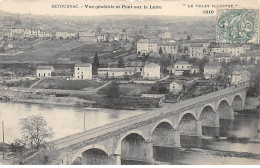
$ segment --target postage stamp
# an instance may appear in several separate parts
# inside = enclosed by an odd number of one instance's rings
[[[217,42],[222,43],[258,43],[259,41],[259,9],[218,9],[217,12]]]

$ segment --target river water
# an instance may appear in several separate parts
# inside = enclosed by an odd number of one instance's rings
[[[234,135],[240,137],[249,138],[250,141],[242,143],[232,143],[224,138],[220,139],[206,137],[201,138],[181,136],[181,144],[182,148],[176,148],[154,147],[154,163],[145,163],[133,161],[126,161],[122,160],[122,164],[204,164],[260,164],[260,124],[259,115],[247,114],[242,115],[236,115],[234,120],[220,120],[220,137],[225,137]],[[5,142],[10,143],[16,138],[20,138],[19,129],[19,120],[27,116],[39,114],[43,116],[47,122],[53,129],[55,133],[54,139],[60,138],[69,135],[80,132],[84,130],[84,111],[85,113],[85,126],[86,130],[116,121],[147,112],[144,110],[117,110],[96,108],[94,109],[85,109],[69,107],[42,105],[35,104],[3,103],[0,103],[0,121],[4,121],[5,127]],[[242,153],[244,156],[237,156]],[[248,154],[252,154],[248,158]],[[2,140],[2,133],[0,137]]]

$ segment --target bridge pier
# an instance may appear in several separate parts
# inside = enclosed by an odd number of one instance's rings
[[[82,154],[82,165],[120,165],[121,163],[120,156],[118,155],[105,156],[97,155],[86,154]]]
[[[202,135],[202,124],[200,120],[197,120],[196,125],[197,129],[196,136],[201,137]]]
[[[133,141],[131,142],[127,141],[122,143],[121,152],[121,159],[126,160],[131,160],[147,162],[153,162],[153,144],[152,142],[148,142],[144,141],[144,142]]]

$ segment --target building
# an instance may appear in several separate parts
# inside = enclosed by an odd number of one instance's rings
[[[169,32],[163,32],[165,33],[161,34],[161,38],[164,39],[171,39],[172,38],[172,34]]]
[[[131,41],[131,38],[129,33],[122,32],[124,33],[120,33],[118,36],[119,40],[126,41]]]
[[[132,68],[98,68],[98,75],[99,77],[108,78],[123,78],[129,76],[131,76],[135,74],[135,70]]]
[[[231,85],[238,85],[243,83],[248,82],[250,81],[251,75],[249,71],[242,69],[237,68],[233,70],[231,74],[231,82],[230,80]]]
[[[240,55],[240,60],[242,61],[246,61],[248,63],[252,64],[256,64],[260,62],[260,50],[255,50],[253,51],[249,51]]]
[[[174,75],[179,76],[183,75],[184,70],[185,71],[189,71],[190,73],[191,67],[191,66],[188,62],[184,61],[180,61],[174,64],[174,70],[173,68],[172,72]]]
[[[79,64],[75,64],[74,69],[74,79],[79,80],[92,79],[92,64],[88,63],[77,63]]]
[[[232,58],[231,53],[216,53],[214,56],[215,61],[219,63],[223,63],[221,62],[225,61],[225,63],[229,63],[231,60],[231,56]]]
[[[203,44],[199,44],[195,43],[196,44],[190,44],[189,50],[190,54],[190,58],[196,58],[201,59],[203,58],[204,50]]]
[[[210,55],[215,55],[217,53],[231,53],[231,56],[240,56],[240,54],[245,53],[250,50],[250,46],[249,45],[239,44],[218,44],[216,45],[212,45],[209,47]]]
[[[101,33],[97,35],[97,42],[104,42],[108,41],[110,34],[108,33]]]
[[[36,77],[40,78],[45,77],[51,77],[52,76],[52,72],[54,72],[54,70],[53,66],[38,66],[36,70]]]
[[[178,81],[180,80],[176,80],[170,83],[170,87],[169,88],[170,92],[174,92],[176,94],[180,93],[183,89],[183,85],[182,82]]]
[[[153,63],[151,63],[144,66],[144,71],[143,78],[146,79],[152,80],[156,79],[160,79],[161,76],[160,71],[160,65]]]
[[[137,43],[137,53],[140,54],[147,54],[151,52],[158,52],[158,44],[159,40],[157,39],[140,39]]]
[[[76,32],[72,31],[56,31],[55,33],[55,37],[58,38],[76,38],[77,34]]]
[[[199,72],[199,67],[197,66],[192,66],[190,72],[190,74],[198,74]]]
[[[207,79],[216,78],[219,74],[221,67],[221,65],[217,63],[209,63],[205,65],[204,68],[204,78]]]
[[[184,40],[179,40],[178,42],[180,47],[184,52],[185,48],[189,49],[191,45],[196,45],[194,46],[198,45],[200,46],[202,45],[204,50],[207,51],[209,46],[210,46],[211,41],[214,41],[210,39],[191,39],[193,40],[186,39],[182,39]]]
[[[144,67],[144,63],[142,62],[132,62],[132,61],[125,64],[126,68],[132,69],[136,72],[135,73],[141,74],[143,77]]]
[[[176,43],[159,43],[158,45],[158,49],[157,53],[158,52],[161,50],[162,50],[162,53],[165,54],[177,54],[178,50],[178,44]]]

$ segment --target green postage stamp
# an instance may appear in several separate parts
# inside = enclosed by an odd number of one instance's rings
[[[222,43],[250,43],[255,44],[259,43],[259,9],[218,9],[217,12],[217,42]]]

